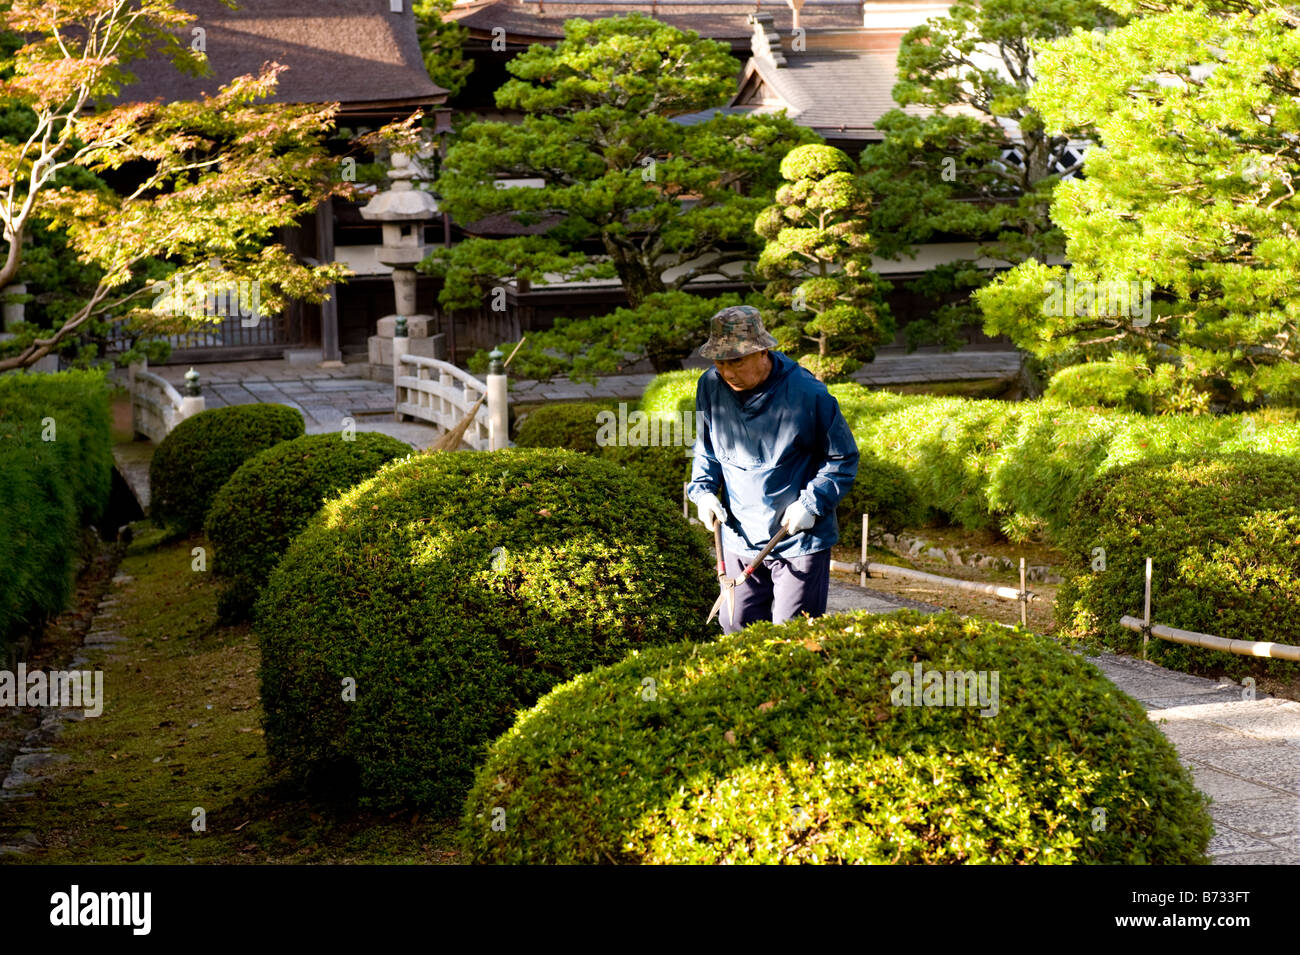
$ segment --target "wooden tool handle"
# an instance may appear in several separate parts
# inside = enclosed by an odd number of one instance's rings
[[[753,573],[756,569],[769,554],[779,541],[785,537],[789,532],[787,527],[782,526],[779,531],[769,542],[763,550],[758,556],[744,571],[744,576],[747,577]]]

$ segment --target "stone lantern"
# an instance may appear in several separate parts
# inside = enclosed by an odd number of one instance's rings
[[[364,219],[380,222],[384,240],[376,255],[380,263],[391,267],[395,293],[395,312],[378,320],[377,334],[368,339],[371,378],[390,381],[393,367],[393,339],[398,317],[405,318],[410,354],[441,358],[443,336],[432,334],[434,318],[426,314],[417,314],[415,265],[427,255],[422,241],[424,225],[439,215],[438,203],[431,194],[415,187],[415,181],[428,178],[419,163],[405,153],[393,152],[387,175],[391,182],[390,188],[376,195],[360,212]]]

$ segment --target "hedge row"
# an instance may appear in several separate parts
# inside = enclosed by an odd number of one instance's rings
[[[830,386],[858,442],[865,472],[857,487],[861,504],[871,492],[865,479],[870,468],[883,467],[901,489],[895,497],[913,494],[919,511],[967,528],[998,527],[1013,539],[1024,540],[1039,530],[1055,541],[1068,529],[1070,508],[1086,484],[1115,467],[1157,457],[1254,451],[1300,459],[1300,426],[1266,413],[1225,416],[1143,416],[1124,412],[1073,408],[1056,401],[1007,402],[876,392],[854,382]],[[648,388],[641,406],[651,414],[693,409],[695,372],[677,372],[657,377]]]
[[[0,377],[0,644],[6,643],[53,614],[63,611],[72,587],[81,527],[99,520],[110,495],[113,462],[107,382],[102,371],[67,371],[51,374],[7,374]]]
[[[1121,615],[1142,616],[1145,558],[1152,557],[1152,621],[1178,628],[1241,639],[1300,645],[1300,462],[1272,455],[1236,453],[1197,459],[1162,459],[1119,467],[1087,487],[1075,502],[1061,546],[1066,554],[1065,581],[1057,595],[1056,614],[1062,636],[1098,641],[1133,654],[1141,651],[1142,634],[1118,626]],[[1216,676],[1267,673],[1294,678],[1300,668],[1293,662],[1249,658],[1152,638],[1148,649],[1149,659],[1167,667]]]
[[[1202,798],[1172,747],[1137,702],[1118,692],[1095,667],[1042,636],[955,616],[904,611],[887,615],[858,613],[753,626],[712,643],[649,648],[564,684],[542,699],[493,744],[464,806],[461,838],[466,861],[504,863],[1075,863],[1138,864],[1203,863],[1212,827]],[[974,700],[956,693],[955,674],[984,681]],[[922,676],[919,698],[909,683],[920,669]],[[939,674],[940,696],[934,697],[931,673]]]

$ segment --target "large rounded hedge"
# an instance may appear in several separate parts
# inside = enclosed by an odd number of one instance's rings
[[[155,450],[150,466],[151,516],[158,526],[170,525],[187,532],[201,529],[213,497],[246,459],[280,442],[304,435],[304,423],[301,413],[285,405],[257,403],[206,410],[179,423]]]
[[[246,460],[217,493],[205,521],[205,532],[214,550],[213,572],[226,581],[218,599],[219,616],[224,624],[246,619],[260,590],[289,544],[327,499],[371,477],[385,463],[412,453],[411,445],[383,433],[363,432],[344,436],[341,432],[309,435],[276,444]]]
[[[649,484],[660,497],[680,513],[682,508],[683,486],[690,479],[691,459],[688,453],[690,449],[679,446],[628,446],[611,445],[600,448],[600,457],[623,467]]]
[[[286,551],[255,608],[255,626],[262,648],[261,688],[268,750],[274,764],[301,778],[359,785],[363,803],[377,807],[408,803],[450,813],[459,806],[488,741],[508,727],[519,709],[579,672],[620,659],[632,648],[681,639],[704,639],[711,633],[704,620],[717,588],[706,548],[679,515],[638,479],[607,462],[574,452],[547,449],[423,454],[383,467],[375,477],[328,503]],[[344,699],[349,678],[355,681],[355,702]]]
[[[593,453],[599,450],[597,442],[598,416],[601,411],[612,410],[608,404],[591,402],[547,404],[529,412],[519,425],[515,440],[516,447],[537,448],[541,447],[558,448]]]
[[[1152,620],[1156,623],[1230,638],[1300,644],[1300,462],[1273,455],[1242,452],[1222,456],[1170,457],[1116,468],[1089,484],[1076,499],[1062,547],[1067,556],[1055,609],[1062,636],[1093,640],[1133,653],[1141,652],[1142,635],[1118,626],[1121,615],[1142,616],[1145,558],[1152,557]],[[1218,676],[1267,672],[1293,677],[1300,669],[1294,662],[1245,657],[1151,638],[1147,658],[1166,667]]]
[[[467,861],[519,863],[760,863],[779,862],[952,863],[1203,863],[1212,827],[1202,798],[1170,745],[1136,701],[1120,693],[1090,664],[1039,635],[955,616],[903,611],[880,617],[861,612],[776,625],[762,622],[710,644],[653,648],[568,682],[542,699],[492,746],[463,809],[461,842]],[[894,705],[909,698],[900,679],[917,671],[981,671],[999,674],[997,707],[939,705]]]
[[[602,424],[598,416],[602,411],[616,415],[614,426],[616,432],[619,403],[581,402],[546,405],[528,414],[519,429],[515,442],[518,447],[568,449],[596,455],[620,465],[647,482],[668,502],[680,508],[683,486],[690,478],[690,448],[682,446],[598,444],[597,439]],[[676,429],[663,431],[668,440],[693,441],[694,431],[690,420],[683,426],[679,417]],[[638,410],[637,403],[624,402],[624,420]],[[650,431],[647,425],[643,431],[644,440],[650,441]],[[633,421],[628,430],[636,429]]]

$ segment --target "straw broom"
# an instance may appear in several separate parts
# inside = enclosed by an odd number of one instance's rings
[[[456,451],[460,445],[468,428],[486,399],[487,395],[486,390],[458,424],[427,449],[427,453]],[[503,369],[506,368],[526,339],[525,335],[516,345],[503,365]]]

